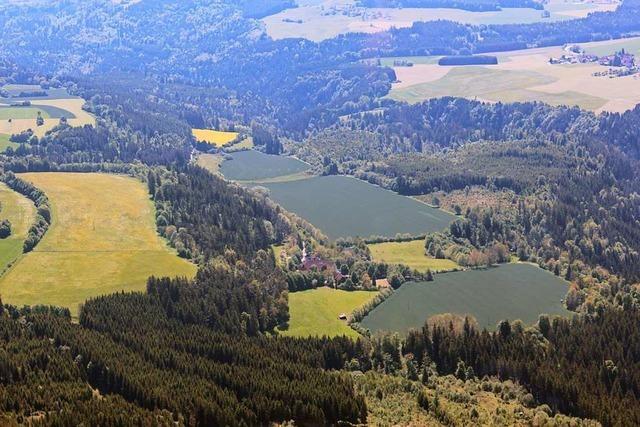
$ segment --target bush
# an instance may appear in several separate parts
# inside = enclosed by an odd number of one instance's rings
[[[0,239],[4,239],[8,238],[11,234],[11,224],[9,220],[5,219],[0,222]]]

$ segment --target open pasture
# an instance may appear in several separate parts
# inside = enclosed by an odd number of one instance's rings
[[[353,32],[374,33],[388,30],[392,27],[398,28],[409,27],[415,22],[422,22],[440,20],[450,20],[462,23],[483,25],[496,24],[522,24],[545,21],[545,22],[580,18],[593,11],[609,11],[617,8],[617,3],[603,4],[589,1],[568,3],[563,0],[551,0],[544,6],[550,13],[550,18],[543,18],[540,10],[521,8],[504,8],[500,11],[474,12],[451,8],[368,8],[356,7],[356,0],[322,0],[310,2],[298,2],[299,7],[285,10],[277,14],[263,18],[268,35],[275,39],[292,38],[304,38],[315,41],[321,41],[342,34]]]
[[[446,96],[458,96],[492,102],[513,102],[540,101],[555,105],[574,105],[597,112],[603,111],[622,112],[634,107],[640,100],[640,77],[634,76],[611,78],[592,75],[608,69],[595,63],[556,65],[549,64],[549,59],[566,53],[559,46],[502,53],[497,53],[499,64],[487,66],[440,66],[433,63],[434,57],[427,57],[415,62],[413,67],[394,67],[398,79],[388,96],[393,99],[414,103],[430,98]],[[631,51],[640,49],[640,38],[621,41],[609,41],[583,44],[586,51],[601,54],[610,54],[624,47]]]
[[[441,210],[433,208],[412,198],[399,195],[393,192],[351,177],[343,176],[325,176],[286,182],[261,184],[270,191],[270,197],[286,209],[299,215],[316,226],[331,238],[348,237],[369,237],[373,235],[392,237],[399,233],[421,234],[443,230],[453,220],[454,216]]]
[[[289,294],[290,321],[288,329],[281,331],[282,335],[299,337],[318,336],[339,336],[344,335],[356,338],[359,334],[349,327],[346,321],[338,318],[343,313],[349,315],[356,309],[360,307],[373,298],[378,293],[370,291],[348,291],[338,290],[326,287],[318,288]]]
[[[0,183],[0,220],[10,220],[12,232],[8,238],[4,239],[0,239],[0,277],[4,272],[9,264],[16,260],[22,253],[22,248],[30,227],[34,220],[36,211],[35,207],[31,201],[20,194],[13,191],[3,183]]]
[[[65,117],[69,125],[76,127],[87,125],[95,125],[95,117],[82,108],[86,102],[82,99],[68,95],[64,89],[56,89],[54,93],[48,89],[49,96],[33,98],[0,98],[0,134],[17,134],[29,129],[33,130],[36,136],[41,137],[47,132],[59,124],[61,117]],[[13,102],[21,102],[29,99],[32,105],[28,107],[13,107],[7,106]],[[36,120],[38,110],[44,119],[44,125],[37,126]]]
[[[384,262],[388,264],[403,264],[413,269],[423,272],[430,270],[435,272],[456,269],[460,266],[453,261],[446,259],[438,259],[426,256],[424,246],[424,239],[404,242],[387,242],[372,244],[368,244],[373,260],[377,262]]]
[[[102,174],[56,173],[30,173],[19,175],[44,191],[48,196],[52,206],[52,224],[45,236],[35,249],[21,258],[0,280],[0,292],[5,302],[18,305],[46,304],[67,307],[76,316],[79,304],[91,297],[121,291],[144,291],[148,276],[194,276],[197,267],[176,255],[155,231],[154,207],[148,196],[145,185],[130,177]]]
[[[215,130],[205,129],[192,129],[193,136],[196,140],[201,142],[205,142],[212,145],[219,146],[223,146],[235,140],[238,136],[238,132],[228,132]]]
[[[311,166],[295,158],[284,156],[268,155],[254,150],[238,151],[229,155],[233,159],[224,161],[220,168],[220,172],[228,179],[238,181],[244,181],[259,182],[278,178],[283,180],[286,177],[294,175],[299,178],[303,177],[303,173],[307,171]]]
[[[384,302],[369,313],[361,322],[364,327],[373,331],[396,331],[404,334],[409,328],[421,328],[430,316],[446,313],[452,313],[462,315],[470,314],[476,318],[480,327],[494,329],[500,320],[507,319],[511,321],[519,319],[528,324],[534,323],[540,314],[569,316],[570,312],[566,310],[561,302],[569,288],[566,282],[550,273],[535,266],[527,264],[508,264],[483,270],[471,270],[438,274],[433,282],[422,282],[406,283]]]
[[[11,142],[9,138],[10,138],[10,135],[4,134],[0,134],[0,153],[4,152],[7,148],[11,148],[15,149],[20,145],[17,143]]]

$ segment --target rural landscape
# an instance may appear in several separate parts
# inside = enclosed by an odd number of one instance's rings
[[[0,4],[4,34],[0,41],[0,426],[322,426],[640,426],[640,0],[9,0]]]

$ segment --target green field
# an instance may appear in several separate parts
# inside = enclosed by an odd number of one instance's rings
[[[588,45],[584,46],[586,53],[592,54],[600,56],[613,54],[617,51],[624,50],[635,55],[640,55],[640,38],[633,38],[614,41],[609,41],[606,43],[602,43],[595,45]]]
[[[0,276],[4,272],[8,265],[19,257],[22,253],[23,243],[28,233],[28,231],[35,217],[35,207],[31,201],[25,197],[13,191],[4,184],[0,182],[0,220],[8,219],[11,223],[12,227],[12,233],[7,239],[0,239]]]
[[[257,181],[274,178],[303,173],[309,169],[309,165],[295,158],[283,156],[269,155],[253,150],[242,151],[231,154],[232,160],[225,161],[221,166],[220,170],[223,175],[228,179],[239,181]]]
[[[546,271],[528,264],[508,264],[495,268],[438,274],[433,282],[422,282],[406,283],[382,304],[374,309],[362,320],[362,326],[373,331],[385,330],[390,331],[405,332],[410,328],[420,328],[430,316],[444,313],[469,314],[475,317],[481,327],[494,328],[500,320],[506,319],[513,320],[519,319],[528,324],[534,323],[542,313],[553,315],[570,315],[561,302],[569,288],[566,282]]]
[[[338,336],[345,335],[357,338],[358,333],[349,327],[345,320],[340,320],[339,315],[343,313],[349,315],[355,309],[360,307],[375,296],[377,292],[363,291],[346,291],[324,287],[305,291],[290,293],[289,298],[290,320],[288,330],[281,331],[283,335],[303,337],[308,336]]]
[[[385,262],[389,264],[403,264],[420,271],[425,271],[429,269],[433,271],[438,271],[451,270],[459,267],[459,265],[453,261],[446,259],[438,259],[426,256],[424,246],[424,239],[405,242],[387,242],[368,245],[372,256],[373,260],[379,262]]]
[[[349,237],[368,237],[375,235],[394,237],[397,233],[421,234],[443,230],[453,220],[454,216],[441,210],[430,207],[411,198],[402,196],[390,191],[354,178],[345,176],[325,176],[287,182],[263,184],[270,192],[270,197],[286,209],[299,215],[318,227],[330,238]]]
[[[24,179],[31,182],[47,194],[52,206],[52,226],[33,252],[26,254],[0,279],[0,292],[5,302],[18,305],[50,304],[70,308],[73,314],[77,314],[79,305],[87,298],[119,291],[143,291],[149,276],[194,276],[197,267],[178,256],[168,247],[155,230],[154,207],[148,196],[146,187],[139,181],[129,177],[101,174],[57,173],[31,173],[19,175]]]
[[[14,149],[18,147],[19,145],[18,143],[14,143],[9,140],[10,136],[5,134],[0,134],[0,153],[4,152],[6,149],[10,147]]]
[[[10,94],[11,98],[4,98],[0,97],[0,100],[4,100],[4,102],[17,102],[31,100],[29,101],[38,100],[61,99],[75,99],[79,97],[72,95],[71,96],[64,87],[60,88],[55,88],[43,89],[38,85],[31,85],[9,84],[1,88]],[[48,94],[46,96],[32,97],[17,97],[22,92],[34,92],[36,91],[44,91]]]

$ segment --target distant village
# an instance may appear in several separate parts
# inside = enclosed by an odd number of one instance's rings
[[[561,64],[597,63],[601,65],[609,68],[609,69],[593,73],[594,76],[607,76],[611,78],[634,75],[640,73],[640,65],[636,63],[635,55],[627,52],[623,49],[611,55],[601,56],[586,53],[583,48],[577,45],[568,45],[564,47],[566,53],[557,58],[550,58],[549,63],[554,65]]]

